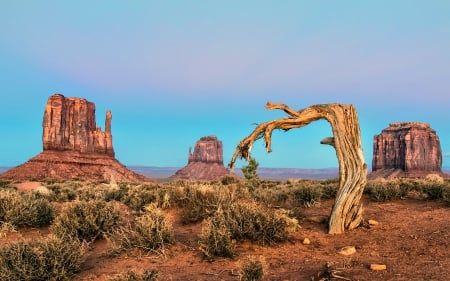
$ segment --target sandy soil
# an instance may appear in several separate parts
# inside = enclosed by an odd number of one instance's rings
[[[412,199],[401,200],[385,203],[375,203],[365,200],[364,218],[376,220],[379,224],[370,228],[359,228],[341,235],[330,235],[326,233],[326,224],[314,221],[329,214],[333,200],[327,201],[304,211],[304,219],[300,220],[302,227],[294,234],[290,242],[269,247],[265,247],[246,242],[237,242],[238,256],[234,259],[218,259],[212,262],[204,260],[198,246],[198,239],[202,224],[188,225],[181,224],[177,210],[167,210],[173,221],[175,237],[177,242],[162,254],[144,256],[128,253],[115,258],[107,255],[108,246],[105,240],[95,242],[88,253],[80,273],[71,279],[76,281],[91,280],[107,280],[111,276],[133,269],[140,272],[146,269],[156,269],[159,273],[159,280],[239,280],[240,265],[243,259],[249,255],[264,256],[268,272],[265,280],[321,280],[320,274],[324,273],[324,267],[327,263],[331,265],[334,273],[349,280],[450,280],[450,209],[443,202]],[[16,233],[7,233],[6,237],[0,238],[0,246],[22,238],[30,238],[35,239],[48,234],[48,228],[41,229],[21,229]],[[356,254],[345,256],[338,253],[340,249],[347,246],[355,246]],[[374,271],[369,268],[371,264],[385,264],[388,270]],[[312,243],[306,246],[302,242],[307,237]],[[347,280],[338,278],[322,280]]]

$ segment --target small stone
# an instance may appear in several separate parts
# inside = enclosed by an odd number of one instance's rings
[[[375,220],[371,219],[370,220],[369,218],[368,223],[370,226],[375,226],[379,224],[379,222]]]
[[[353,254],[356,253],[356,248],[353,246],[347,246],[340,249],[338,253],[345,256],[348,256]]]
[[[310,239],[306,238],[304,238],[303,243],[302,241],[303,245],[310,245],[311,243]]]
[[[385,270],[387,269],[386,265],[382,264],[370,264],[370,269],[373,270],[378,271]]]

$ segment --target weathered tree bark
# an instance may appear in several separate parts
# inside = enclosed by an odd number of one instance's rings
[[[329,234],[337,234],[358,227],[362,221],[362,205],[360,201],[366,183],[367,167],[364,160],[359,125],[356,111],[353,105],[329,104],[314,105],[299,111],[295,111],[286,105],[282,104],[275,104],[268,102],[266,108],[270,110],[275,109],[280,109],[285,111],[290,117],[275,120],[263,123],[257,126],[253,132],[239,143],[229,165],[232,169],[235,161],[238,157],[248,159],[250,158],[250,153],[253,143],[260,138],[264,137],[267,152],[271,152],[271,136],[274,129],[281,129],[286,131],[295,128],[300,128],[307,125],[312,122],[321,119],[325,119],[330,123],[333,133],[333,137],[329,137],[322,140],[321,143],[331,145],[335,148],[339,164],[339,188],[336,197],[335,203],[332,209],[329,221]]]

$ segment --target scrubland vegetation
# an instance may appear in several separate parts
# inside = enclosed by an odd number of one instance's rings
[[[25,240],[8,243],[0,248],[0,280],[65,280],[80,270],[87,250],[94,241],[100,239],[107,241],[110,255],[116,256],[126,252],[138,252],[142,255],[162,254],[178,241],[175,237],[171,218],[167,215],[170,210],[175,210],[180,217],[183,224],[201,223],[201,234],[197,237],[200,252],[206,260],[212,261],[218,258],[233,258],[237,255],[236,244],[246,241],[268,247],[289,241],[291,233],[302,230],[300,224],[304,211],[336,196],[338,180],[326,180],[318,181],[308,180],[266,181],[250,176],[241,181],[231,178],[225,178],[220,181],[211,183],[191,182],[147,183],[143,184],[123,183],[116,185],[112,184],[86,182],[79,180],[62,182],[44,181],[36,191],[18,191],[8,182],[0,181],[0,237],[24,227],[48,228],[50,233],[45,238],[31,241]],[[374,202],[383,202],[410,197],[419,200],[442,200],[450,207],[450,181],[437,177],[430,177],[424,180],[370,180],[365,189],[366,198]],[[262,280],[268,266],[262,257],[250,257],[241,263],[240,280]],[[132,270],[111,277],[111,280],[157,280],[158,272],[152,269],[138,271]]]

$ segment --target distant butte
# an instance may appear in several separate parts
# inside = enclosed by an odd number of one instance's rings
[[[223,155],[222,142],[215,136],[207,136],[201,138],[195,145],[193,154],[190,147],[187,166],[177,171],[172,177],[176,179],[199,180],[217,180],[227,175],[234,176],[223,164]]]
[[[372,171],[370,178],[396,178],[400,177],[413,178],[423,178],[430,174],[446,175],[442,173],[441,167],[442,165],[442,153],[439,138],[435,131],[427,123],[411,122],[398,122],[392,123],[379,134],[374,136],[373,152]]]
[[[112,180],[124,182],[129,181],[145,181],[149,179],[128,169],[114,158],[111,129],[112,113],[107,110],[105,124],[105,131],[96,125],[95,114],[95,104],[81,98],[67,98],[60,94],[50,96],[46,105],[43,120],[43,152],[34,157],[23,164],[0,174],[0,178],[12,180],[49,179],[69,179],[76,178],[88,180]]]

